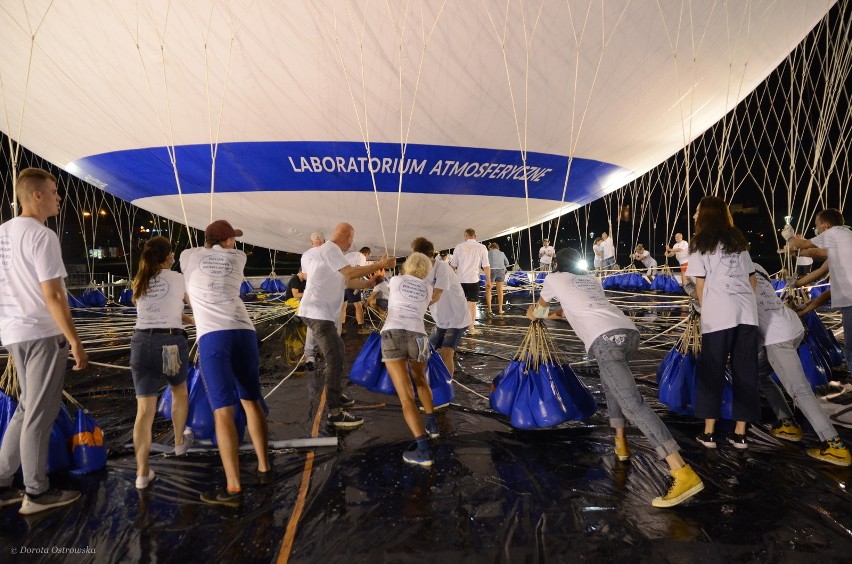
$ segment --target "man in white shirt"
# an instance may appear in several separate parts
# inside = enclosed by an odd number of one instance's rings
[[[69,349],[75,361],[74,370],[86,368],[88,358],[72,321],[63,279],[67,276],[57,234],[44,225],[47,219],[58,215],[60,201],[54,176],[43,169],[27,168],[20,173],[14,189],[22,207],[21,215],[0,225],[0,338],[14,360],[21,391],[18,407],[8,424],[0,449],[0,506],[22,503],[19,513],[26,515],[69,504],[80,498],[80,492],[51,489],[46,469],[51,431],[60,409]],[[26,492],[13,488],[11,483],[20,466]]]
[[[809,240],[798,237],[791,238],[788,242],[788,246],[793,249],[806,249],[819,248],[827,251],[831,274],[831,295],[832,307],[841,310],[844,334],[845,361],[849,369],[852,356],[852,233],[846,225],[843,216],[837,209],[829,208],[818,213],[815,219],[815,227],[817,236]]]
[[[375,279],[363,279],[378,270],[395,266],[395,259],[386,257],[379,261],[364,266],[352,267],[343,255],[353,244],[355,230],[349,223],[341,223],[336,227],[331,240],[320,246],[309,267],[306,288],[300,304],[299,315],[313,333],[315,341],[324,359],[321,370],[327,391],[327,399],[329,408],[328,423],[338,428],[350,429],[363,425],[363,419],[350,414],[342,408],[355,403],[342,393],[341,381],[344,361],[344,344],[337,327],[346,287],[357,289],[371,288],[375,286]]]
[[[480,269],[485,271],[485,291],[489,293],[492,286],[487,247],[476,241],[475,229],[469,228],[464,231],[464,242],[456,246],[449,263],[455,270],[465,294],[470,315],[469,335],[478,335],[480,332],[474,328],[474,324],[479,293]]]
[[[312,246],[302,254],[301,261],[301,272],[307,276],[308,268],[318,248],[326,242],[325,236],[322,231],[316,231],[312,233],[310,238]],[[308,328],[306,332],[305,344],[304,348],[305,366],[308,371],[314,371],[316,345],[313,336],[313,332]]]
[[[675,233],[675,244],[672,248],[666,245],[665,257],[670,257],[674,256],[678,261],[680,266],[682,286],[686,281],[686,272],[688,264],[689,254],[689,245],[688,241],[684,239],[681,233]]]
[[[548,239],[544,239],[542,246],[539,251],[540,265],[541,272],[549,272],[551,269],[552,260],[556,253],[555,248],[551,246]]]
[[[218,448],[226,476],[226,488],[202,493],[201,500],[206,503],[231,507],[239,506],[242,498],[238,452],[239,442],[235,422],[235,410],[238,402],[246,412],[247,425],[257,457],[259,478],[263,481],[271,478],[272,470],[268,460],[268,430],[266,416],[261,406],[261,395],[258,344],[255,328],[239,295],[246,259],[246,254],[236,248],[236,237],[242,236],[242,231],[236,230],[226,220],[217,220],[206,227],[204,247],[185,249],[180,256],[180,266],[185,278],[186,291],[192,305],[196,325],[200,367],[204,378],[207,396],[213,410]]]
[[[359,334],[369,334],[371,331],[364,326],[364,312],[362,298],[362,291],[349,288],[346,288],[344,292],[344,298],[340,316],[340,320],[341,334],[345,334],[343,327],[345,325],[347,308],[349,304],[353,304],[355,311],[355,315]],[[354,267],[361,267],[367,265],[367,259],[371,253],[370,247],[362,247],[359,251],[346,253],[345,257],[349,264]]]
[[[603,232],[601,236],[602,264],[601,268],[604,270],[608,270],[614,267],[616,262],[614,245],[607,232]]]

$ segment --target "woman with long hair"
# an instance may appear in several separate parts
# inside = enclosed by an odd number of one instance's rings
[[[425,332],[424,316],[433,298],[433,287],[424,281],[432,269],[432,262],[425,254],[415,252],[408,257],[401,270],[401,274],[390,279],[387,317],[381,332],[382,357],[400,400],[404,418],[416,440],[416,448],[403,453],[404,462],[431,467],[432,460],[428,443],[428,437],[439,437],[431,390],[424,370],[430,353],[429,340]],[[415,402],[412,379],[428,421],[424,426]]]
[[[696,231],[690,243],[690,253],[686,275],[695,278],[697,295],[701,310],[702,350],[697,371],[695,415],[705,420],[704,432],[697,436],[697,441],[708,448],[716,448],[715,424],[720,415],[726,368],[729,357],[731,361],[733,399],[732,414],[736,422],[734,431],[728,435],[727,441],[740,450],[747,448],[746,437],[747,422],[760,420],[760,406],[758,384],[758,347],[759,337],[755,269],[748,251],[749,243],[739,229],[735,227],[727,203],[718,197],[705,197],[700,202],[694,215]]]
[[[156,410],[158,391],[164,378],[173,393],[171,412],[175,436],[175,455],[184,455],[194,440],[192,430],[185,428],[188,410],[187,378],[188,364],[188,344],[184,323],[193,323],[192,318],[183,312],[186,298],[183,274],[169,270],[174,262],[174,254],[169,240],[161,236],[155,236],[147,242],[142,252],[138,271],[132,282],[133,300],[137,307],[137,320],[131,342],[131,369],[137,401],[137,412],[133,433],[133,439],[137,465],[136,488],[145,489],[155,477],[154,471],[149,468],[148,461],[152,438],[152,425]]]

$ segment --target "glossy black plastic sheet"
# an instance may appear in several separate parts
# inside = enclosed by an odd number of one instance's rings
[[[607,424],[604,398],[592,363],[583,362],[583,351],[564,324],[554,325],[554,335],[602,409],[593,418],[547,430],[517,431],[487,406],[490,379],[505,367],[527,322],[516,307],[507,318],[490,321],[481,338],[464,341],[454,405],[438,413],[442,437],[433,443],[434,467],[410,467],[400,457],[412,441],[395,398],[350,385],[346,391],[359,401],[354,411],[367,421],[361,429],[339,435],[339,448],[315,448],[309,488],[292,543],[280,554],[286,529],[292,518],[309,451],[286,450],[273,453],[276,481],[263,487],[256,482],[252,453],[241,455],[245,499],[239,511],[206,506],[197,499],[201,491],[224,483],[218,455],[196,454],[181,458],[154,454],[151,465],[159,477],[146,492],[134,489],[134,454],[119,447],[130,442],[135,406],[129,373],[115,369],[68,376],[69,391],[96,416],[112,448],[107,469],[78,479],[61,474],[53,477],[55,485],[81,488],[84,498],[74,505],[29,518],[19,517],[13,507],[0,509],[0,549],[4,563],[13,550],[95,550],[72,561],[220,561],[267,562],[286,555],[293,562],[396,562],[733,561],[848,561],[852,550],[852,498],[848,491],[851,470],[818,463],[805,455],[805,444],[784,443],[769,435],[770,419],[751,428],[749,449],[743,453],[723,444],[717,451],[706,450],[692,440],[702,427],[696,420],[671,414],[656,399],[653,371],[670,346],[646,347],[632,364],[643,395],[669,426],[686,459],[704,479],[707,488],[691,502],[671,509],[654,509],[649,502],[667,488],[665,468],[636,429],[628,429],[633,458],[620,464],[612,454],[612,433]],[[321,393],[315,379],[300,371],[270,397],[270,437],[275,440],[309,437]],[[263,381],[267,390],[290,370],[280,338],[263,344]],[[364,338],[350,331],[346,338],[348,363],[354,359]],[[169,442],[168,424],[156,423],[156,441]],[[31,560],[56,562],[57,554],[30,554]],[[813,446],[817,437],[806,426],[806,446]],[[842,439],[852,442],[849,429],[840,429]],[[643,322],[643,338],[655,327]],[[321,425],[319,435],[335,434]],[[116,356],[111,362],[126,365],[126,360]]]

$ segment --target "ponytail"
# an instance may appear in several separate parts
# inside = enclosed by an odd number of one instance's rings
[[[138,300],[146,295],[151,281],[154,277],[158,275],[161,269],[160,265],[166,261],[172,250],[169,240],[162,236],[155,236],[146,242],[140,259],[138,271],[132,282],[133,294],[133,299]]]

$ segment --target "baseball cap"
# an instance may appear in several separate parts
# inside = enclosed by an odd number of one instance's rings
[[[240,237],[243,235],[243,231],[233,228],[229,222],[225,220],[217,220],[207,226],[205,230],[205,238],[220,241],[224,241],[232,237]]]

